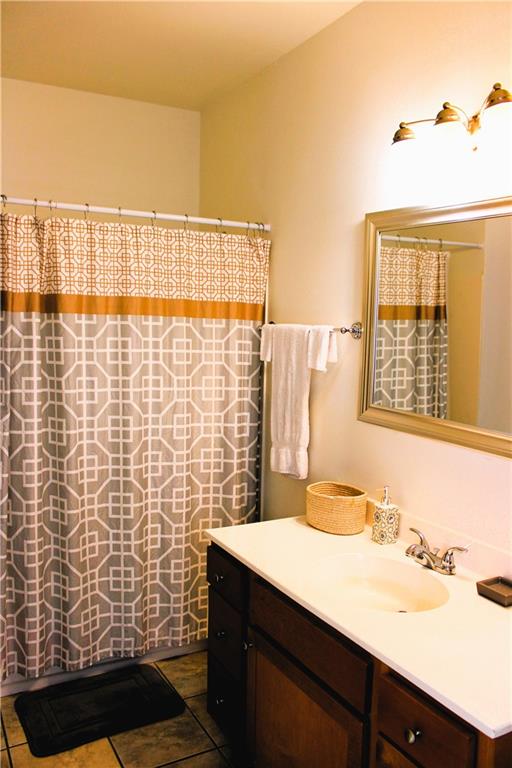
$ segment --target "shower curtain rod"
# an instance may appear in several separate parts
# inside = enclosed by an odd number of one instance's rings
[[[154,211],[143,211],[128,209],[107,207],[84,204],[66,203],[35,199],[25,199],[0,195],[3,204],[23,205],[27,206],[48,208],[52,211],[61,210],[82,212],[86,214],[91,213],[114,215],[125,217],[148,218],[152,221],[167,221],[182,222],[186,224],[203,224],[216,226],[254,230],[261,232],[271,232],[271,225],[257,222],[246,222],[216,218],[210,218],[177,214],[158,213]]]
[[[381,235],[381,240],[404,242],[419,244],[419,245],[426,244],[449,246],[455,246],[464,247],[468,249],[484,249],[481,244],[456,241],[446,240],[440,238],[436,239],[431,239],[420,237],[405,237],[394,235]]]

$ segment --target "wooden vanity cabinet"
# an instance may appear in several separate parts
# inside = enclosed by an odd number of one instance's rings
[[[335,695],[345,702],[362,716],[369,713],[371,692],[372,660],[370,655],[305,610],[260,578],[252,575],[251,579],[249,621],[251,626],[259,629],[283,650],[295,659]]]
[[[224,730],[240,756],[238,765],[259,768],[512,768],[512,733],[497,739],[490,739],[456,716],[359,647],[291,600],[215,545],[208,549],[209,614],[208,687],[208,711]]]
[[[259,578],[252,575],[250,581],[249,637],[251,645],[248,661],[248,732],[249,752],[256,768],[359,768],[367,764],[368,716],[370,702],[371,660],[369,656]]]
[[[363,720],[349,710],[318,681],[262,634],[252,629],[250,635],[253,646],[249,655],[248,703],[248,725],[249,753],[256,768],[321,768],[362,768],[365,741]]]

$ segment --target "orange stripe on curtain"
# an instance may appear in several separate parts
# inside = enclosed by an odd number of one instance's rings
[[[446,305],[379,305],[378,310],[378,320],[435,320],[446,319]]]
[[[3,291],[1,295],[1,309],[13,312],[32,312],[107,315],[135,315],[152,316],[250,320],[262,321],[263,317],[263,305],[253,303],[154,298],[150,297],[107,296],[64,294],[19,293]]]

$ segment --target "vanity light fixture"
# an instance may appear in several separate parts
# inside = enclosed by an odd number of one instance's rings
[[[471,135],[475,134],[481,127],[481,118],[484,111],[490,107],[502,104],[512,104],[512,95],[509,91],[502,87],[501,83],[496,83],[491,91],[485,99],[478,112],[471,117],[461,108],[448,102],[445,102],[442,109],[435,118],[403,122],[399,123],[399,129],[395,132],[392,143],[395,144],[399,142],[416,138],[415,131],[410,126],[420,124],[431,123],[435,126],[453,124],[457,124],[463,127]]]

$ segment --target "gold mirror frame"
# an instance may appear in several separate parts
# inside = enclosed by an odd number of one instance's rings
[[[365,279],[366,305],[365,344],[359,420],[393,429],[453,443],[512,458],[512,436],[478,427],[373,405],[371,401],[373,390],[375,335],[377,259],[379,234],[409,227],[450,223],[508,215],[512,215],[512,196],[486,201],[468,203],[453,207],[427,208],[406,208],[370,213],[366,215],[366,274]]]

